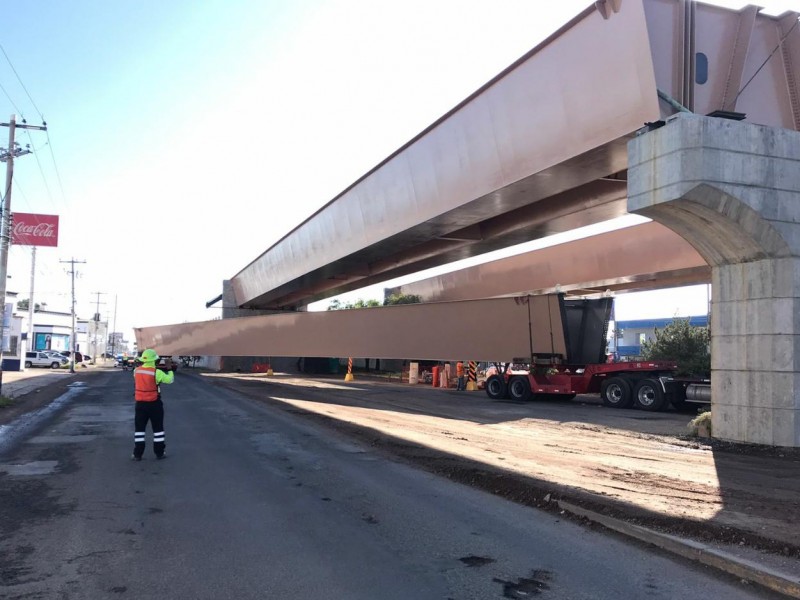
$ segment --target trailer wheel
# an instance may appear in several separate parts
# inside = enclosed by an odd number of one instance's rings
[[[665,406],[666,402],[666,398],[662,388],[658,381],[651,379],[642,379],[636,386],[634,390],[634,402],[636,407],[648,411],[661,411]]]
[[[515,376],[510,379],[508,386],[508,392],[510,399],[521,402],[527,402],[531,397],[531,390],[529,381],[527,376]]]
[[[626,408],[630,406],[633,400],[630,383],[621,377],[613,377],[603,381],[601,385],[600,393],[603,404],[613,408]]]
[[[494,400],[502,399],[506,397],[508,391],[508,387],[503,377],[499,375],[492,375],[486,380],[485,387],[486,392],[489,397]]]

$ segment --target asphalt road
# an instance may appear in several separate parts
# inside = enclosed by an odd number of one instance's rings
[[[144,461],[131,462],[132,430],[131,373],[111,371],[93,376],[86,387],[73,389],[46,421],[18,436],[0,450],[0,598],[107,599],[111,598],[160,599],[472,599],[541,597],[551,599],[634,598],[772,598],[767,593],[699,566],[541,512],[391,461],[372,449],[275,408],[180,373],[174,385],[164,388],[168,460],[155,461],[149,442]]]

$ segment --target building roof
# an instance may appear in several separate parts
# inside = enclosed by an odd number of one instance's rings
[[[696,315],[698,316],[665,318],[653,319],[630,320],[624,321],[616,321],[615,325],[617,329],[639,329],[662,328],[670,324],[676,320],[689,320],[690,325],[701,327],[708,326],[708,315]]]

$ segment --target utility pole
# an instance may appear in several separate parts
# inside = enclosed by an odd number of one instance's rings
[[[78,263],[85,263],[85,260],[77,260],[73,258],[67,261],[59,261],[63,263],[71,263],[71,270],[67,273],[71,274],[72,287],[71,288],[71,315],[72,319],[71,332],[71,345],[72,347],[70,359],[70,373],[74,373],[76,346],[75,315],[75,264]]]
[[[115,304],[113,322],[111,336],[111,349],[112,356],[115,360],[116,358],[115,346],[116,340],[116,326],[117,304],[117,296],[115,293]]]
[[[100,295],[105,294],[104,292],[93,292],[97,296],[96,303],[96,311],[93,318],[94,325],[93,334],[93,348],[92,359],[91,364],[96,364],[97,354],[97,333],[99,325],[100,319],[99,307],[100,303]]]
[[[32,126],[25,123],[17,124],[15,115],[12,114],[8,123],[0,123],[0,126],[5,126],[9,128],[9,137],[8,148],[0,151],[0,161],[6,162],[7,166],[5,191],[0,219],[0,395],[2,391],[2,377],[3,371],[2,367],[3,353],[5,349],[5,327],[6,313],[6,293],[8,258],[11,234],[11,197],[13,173],[13,158],[31,153],[30,148],[23,149],[19,147],[15,140],[15,132],[17,128],[24,129],[33,129],[46,131],[46,124],[39,126]]]
[[[35,275],[36,253],[37,247],[33,245],[32,250],[31,272],[28,317],[27,339],[26,350],[30,351],[34,350],[33,327],[34,303],[34,287]]]

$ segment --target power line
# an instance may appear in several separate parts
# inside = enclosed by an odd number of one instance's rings
[[[46,128],[47,124],[43,114],[34,100],[18,73],[3,46],[0,43],[0,50],[3,54],[22,88],[41,119],[45,132],[47,132]],[[47,133],[47,144],[49,148],[54,167],[61,192],[63,201],[65,205],[67,204],[63,184],[52,147],[52,143],[49,137],[49,133]],[[37,162],[49,197],[52,203],[52,195],[40,162],[37,155]],[[14,107],[17,113],[23,116],[22,122],[26,123],[23,113],[14,102],[6,90],[2,88],[7,97]]]
[[[17,78],[18,81],[25,92],[34,108],[37,112],[42,120],[42,124],[46,126],[46,122],[44,122],[44,118],[41,112],[25,86],[11,61],[1,43],[0,45],[0,49],[5,57],[12,70]],[[23,124],[25,121],[23,118]]]
[[[59,186],[64,204],[67,205],[66,195],[58,167],[56,161],[53,149],[53,146],[49,136],[49,132],[50,131],[46,132],[47,140],[47,144],[49,148]]]
[[[37,164],[45,187],[46,192],[51,204],[55,206],[49,184],[48,183],[40,160],[29,131],[25,131],[31,141],[30,147],[33,148],[33,153],[36,159]]]
[[[16,112],[20,114],[22,116],[22,112],[11,97],[5,88],[1,83],[0,87],[14,108]]]

